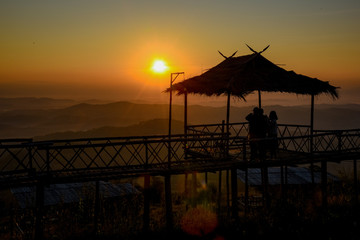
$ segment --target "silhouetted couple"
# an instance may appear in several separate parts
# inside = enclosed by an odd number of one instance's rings
[[[270,117],[265,116],[262,108],[255,107],[252,112],[246,116],[246,119],[249,123],[249,137],[251,153],[251,160],[254,160],[256,158],[260,158],[260,160],[264,160],[266,156],[266,151],[268,145],[270,148],[271,157],[274,158],[276,153],[275,144],[277,149],[277,116],[275,111],[271,111]],[[276,143],[275,143],[271,140],[276,140]]]
[[[275,158],[277,157],[278,143],[277,135],[278,131],[278,127],[277,122],[278,118],[276,113],[275,111],[271,111],[269,115],[268,126],[268,131],[269,145],[268,145],[270,152],[270,156],[271,158]]]

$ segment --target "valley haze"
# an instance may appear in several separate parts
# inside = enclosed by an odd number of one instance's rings
[[[91,100],[81,101],[69,99],[39,98],[0,98],[0,139],[15,138],[56,139],[102,137],[130,136],[167,134],[168,124],[169,104],[138,103],[126,101],[110,102],[102,100]],[[354,129],[360,128],[360,104],[315,104],[314,129],[329,130]],[[280,124],[295,124],[310,125],[310,105],[283,106],[279,105],[263,105],[265,115],[272,110],[277,111]],[[218,106],[214,107],[202,105],[193,105],[189,102],[188,109],[188,124],[205,124],[220,123],[226,119],[226,106]],[[256,106],[250,103],[243,102],[230,107],[230,122],[245,122],[245,116]],[[174,122],[173,133],[183,133],[184,105],[175,103],[172,107],[172,118]]]

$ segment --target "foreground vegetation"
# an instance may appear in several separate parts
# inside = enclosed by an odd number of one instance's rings
[[[192,194],[187,191],[173,194],[174,226],[172,230],[167,230],[166,225],[163,185],[161,178],[154,177],[150,189],[150,223],[148,231],[144,231],[143,220],[143,194],[137,194],[127,195],[112,199],[100,198],[100,206],[99,218],[95,221],[94,194],[89,192],[87,197],[75,203],[49,206],[45,209],[44,226],[44,239],[55,240],[62,239],[66,240],[79,239],[106,239],[110,240],[121,239],[211,239],[269,239],[273,238],[282,239],[358,239],[359,234],[360,214],[357,202],[353,198],[353,190],[352,180],[344,177],[341,182],[328,183],[328,205],[325,210],[321,203],[321,194],[319,186],[289,186],[285,198],[283,192],[278,186],[270,187],[270,206],[266,209],[261,201],[247,210],[245,215],[244,206],[240,204],[240,209],[238,219],[231,215],[227,192],[223,190],[221,198],[219,198],[217,187],[213,184],[203,185],[197,182],[198,188],[196,194]],[[35,208],[22,209],[18,207],[8,208],[2,203],[1,216],[0,239],[33,239],[35,226]],[[253,189],[251,194],[259,194],[261,189]],[[138,190],[143,191],[142,187],[137,185]]]

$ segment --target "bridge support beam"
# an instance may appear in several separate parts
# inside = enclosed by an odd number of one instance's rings
[[[218,194],[217,213],[219,217],[221,213],[221,208],[222,192],[222,180],[221,182],[222,178],[222,172],[220,169],[218,172]]]
[[[36,186],[36,208],[35,231],[35,240],[42,240],[43,238],[43,221],[44,201],[44,183],[41,181],[39,181]]]
[[[245,219],[247,218],[249,209],[249,191],[248,174],[248,169],[246,166],[245,173],[245,194],[244,198],[245,204],[245,208],[244,213]]]
[[[165,177],[165,198],[166,216],[166,222],[167,230],[170,231],[173,229],[173,220],[172,205],[171,186],[171,176],[170,174],[166,174]]]
[[[226,171],[226,194],[227,210],[227,216],[230,216],[230,182],[229,184],[230,172],[229,174],[230,170],[228,168]]]
[[[143,194],[144,200],[144,204],[143,223],[143,231],[146,232],[149,230],[150,216],[150,191],[149,193],[150,187],[150,175],[145,175],[144,178],[144,190]]]
[[[263,160],[263,166],[261,166],[261,171],[262,185],[263,199],[263,203],[266,209],[268,210],[270,206],[270,201],[268,189],[268,166],[265,166]]]
[[[358,207],[358,198],[359,192],[358,187],[358,183],[357,166],[357,161],[355,158],[353,161],[353,165],[354,173],[353,171],[354,184],[353,182],[354,186],[354,190],[353,203],[355,212],[357,213]]]
[[[94,235],[96,235],[98,234],[99,226],[99,222],[100,204],[100,182],[98,179],[95,183],[95,193],[94,210]]]
[[[191,196],[194,200],[196,198],[197,192],[197,174],[196,172],[192,172],[192,181],[191,192]],[[193,207],[196,207],[196,203],[197,202],[193,201]]]
[[[288,181],[288,170],[287,165],[281,165],[281,183],[281,197],[283,202],[285,202],[287,201],[287,197]]]
[[[231,192],[232,200],[232,218],[235,220],[239,219],[238,218],[238,192],[237,175],[237,168],[232,168],[231,171],[231,188],[232,194]]]
[[[322,205],[323,219],[326,220],[327,218],[327,181],[327,163],[324,159],[322,162],[321,160],[321,182],[322,200]]]

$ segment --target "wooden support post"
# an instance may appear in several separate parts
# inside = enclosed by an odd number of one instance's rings
[[[280,167],[280,174],[281,186],[280,184],[281,188],[281,201],[284,202],[285,202],[285,196],[284,192],[285,194],[284,187],[284,167],[282,164]]]
[[[97,235],[99,231],[98,226],[99,226],[99,222],[100,204],[100,183],[98,179],[95,183],[95,193],[94,210],[94,235]]]
[[[29,161],[28,166],[28,173],[31,174],[33,173],[33,159],[32,148],[30,145],[28,148]]]
[[[326,220],[327,218],[327,164],[326,160],[322,160],[321,163],[321,181],[322,199],[322,203],[323,219]]]
[[[258,90],[258,107],[261,108],[261,92],[262,91]]]
[[[143,222],[143,231],[146,232],[149,230],[150,218],[150,179],[150,175],[145,175],[144,178],[144,190],[143,194],[144,200],[144,205]]]
[[[354,192],[353,201],[354,209],[357,211],[353,211],[357,213],[358,205],[358,194],[359,196],[358,188],[358,184],[357,167],[357,161],[355,158],[353,161],[353,165],[354,173],[353,171],[354,185]]]
[[[229,184],[230,186],[229,180],[230,176],[229,175],[229,169],[226,169],[226,194],[227,206],[228,212],[227,210],[228,217],[230,214],[230,188]]]
[[[48,175],[50,175],[50,154],[49,149],[50,148],[46,147],[46,170]]]
[[[313,140],[314,122],[314,94],[312,94],[311,97],[311,108],[310,125],[310,145],[311,163],[311,176],[313,186],[315,184],[314,171],[313,154]]]
[[[189,197],[188,184],[188,173],[185,173],[184,187],[185,189],[184,188],[185,193],[185,197]]]
[[[227,107],[226,124],[226,135],[227,133],[226,142],[226,157],[228,157],[229,153],[229,141],[230,131],[229,127],[230,115],[230,98],[231,94],[232,93],[228,92],[227,99]]]
[[[219,170],[218,177],[218,216],[220,216],[221,210],[222,191],[221,192],[222,184],[222,172],[223,171]]]
[[[237,192],[238,194],[237,176],[237,170],[236,168],[232,168],[231,171],[231,185],[232,195],[232,218],[235,220],[239,219],[238,218],[238,197]]]
[[[14,227],[16,219],[15,216],[14,204],[12,201],[10,209],[10,224],[9,229],[10,227],[9,231],[10,229],[10,240],[13,240],[14,238]]]
[[[185,90],[184,99],[184,133],[185,137],[187,134],[187,111],[188,107],[187,104],[188,106],[187,96],[188,96],[186,91]]]
[[[268,191],[268,167],[266,166],[265,165],[263,161],[263,166],[261,168],[262,184],[263,190],[263,203],[267,210],[270,206],[270,201]]]
[[[165,198],[166,216],[166,222],[167,230],[170,231],[173,229],[173,222],[172,203],[171,180],[171,176],[170,174],[166,174],[165,177]]]
[[[287,165],[285,165],[284,170],[284,197],[287,202],[288,194],[288,169]]]
[[[44,201],[44,184],[42,180],[39,180],[39,181],[36,186],[36,210],[35,229],[35,240],[42,240],[43,238],[43,227]]]
[[[224,136],[225,132],[225,122],[226,121],[222,120],[221,130],[223,145],[222,157],[226,157],[227,156],[227,152],[225,151],[227,151],[226,146],[227,143],[225,142],[227,141],[225,135]]]
[[[248,214],[248,210],[249,206],[248,207],[249,199],[249,191],[248,176],[248,169],[246,166],[245,173],[245,197],[244,195],[245,199],[245,209],[244,213],[245,217],[246,218]]]
[[[186,160],[188,157],[188,149],[187,134],[187,130],[188,126],[187,119],[188,118],[187,115],[188,110],[186,109],[188,109],[187,104],[188,106],[187,101],[187,91],[185,91],[184,98],[184,136],[185,140],[184,145],[184,155]]]
[[[193,199],[192,203],[192,207],[196,207],[196,203],[195,201],[197,190],[197,179],[196,172],[193,172],[191,176],[192,176],[191,181],[192,185],[191,183],[191,198]]]

